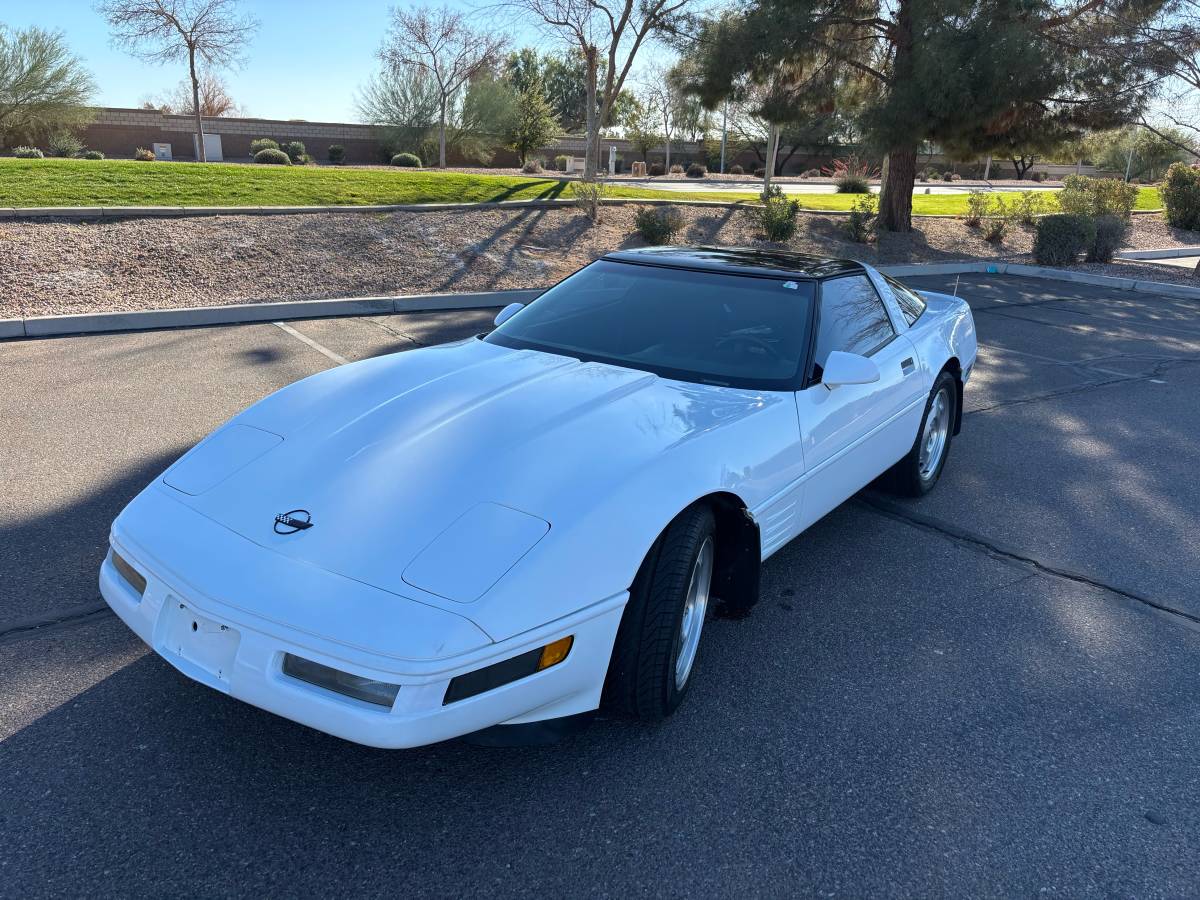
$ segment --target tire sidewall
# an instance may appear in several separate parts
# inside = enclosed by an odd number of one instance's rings
[[[927,399],[911,460],[914,481],[921,487],[921,494],[931,490],[939,480],[949,457],[953,437],[954,423],[957,413],[957,393],[953,376],[943,370],[936,379]],[[926,425],[935,399],[941,390],[946,391],[949,407],[949,421],[946,442],[937,466],[928,478],[922,477],[920,469],[920,446],[924,437]]]
[[[715,524],[709,513],[697,537],[693,542],[688,557],[687,570],[689,575],[676,599],[672,627],[673,634],[672,649],[668,657],[667,669],[665,676],[668,687],[665,703],[665,709],[667,716],[676,709],[695,680],[702,647],[704,622],[701,623],[700,645],[688,676],[682,688],[678,687],[675,671],[683,643],[681,631],[690,581],[690,575],[693,571],[700,551],[706,539],[711,537],[715,540]],[[711,581],[710,584],[709,609],[706,609],[705,619],[709,617],[711,606]]]

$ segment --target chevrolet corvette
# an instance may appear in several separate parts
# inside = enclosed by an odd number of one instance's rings
[[[103,597],[129,627],[184,675],[253,705],[345,739],[379,747],[410,747],[511,726],[556,726],[602,707],[651,721],[672,714],[696,679],[704,624],[710,615],[744,616],[758,599],[761,563],[856,492],[874,482],[911,497],[923,495],[939,480],[962,421],[963,393],[977,356],[969,305],[954,296],[910,289],[861,263],[774,251],[693,247],[616,251],[577,271],[527,305],[506,306],[486,335],[330,368],[264,398],[213,432],[148,485],[116,518],[99,578]]]

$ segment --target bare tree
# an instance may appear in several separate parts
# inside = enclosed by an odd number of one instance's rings
[[[210,73],[203,73],[199,80],[199,94],[200,110],[202,118],[215,118],[246,115],[245,110],[239,106],[229,93],[227,85],[220,77]],[[166,114],[195,115],[192,86],[187,78],[178,83],[174,89],[156,99],[148,98],[142,102],[142,108],[159,110]]]
[[[258,26],[257,21],[238,12],[236,0],[106,0],[97,7],[109,23],[115,43],[142,59],[160,64],[187,59],[192,92],[192,110],[195,116],[198,159],[206,161],[200,88],[201,82],[197,67],[198,58],[208,70],[237,64]]]
[[[438,121],[439,167],[446,168],[446,135],[448,118],[465,87],[477,75],[498,64],[507,42],[505,36],[472,29],[463,13],[447,8],[416,7],[409,11],[393,7],[391,27],[379,54],[384,64],[395,70],[417,68],[428,73],[437,89],[439,114]]]
[[[690,0],[500,0],[503,4],[527,16],[536,17],[546,30],[582,52],[586,66],[587,105],[586,110],[587,145],[584,178],[589,181],[595,178],[600,148],[600,130],[607,122],[639,50],[655,32],[669,25],[686,7]]]
[[[687,100],[673,72],[667,67],[661,64],[655,64],[650,67],[644,79],[645,89],[650,108],[657,120],[665,145],[665,170],[670,172],[672,143],[678,131],[680,119],[684,117]]]
[[[13,32],[0,24],[0,147],[13,138],[33,139],[56,128],[71,128],[82,124],[89,116],[86,106],[96,89],[90,75],[70,52],[61,33],[34,28]]]

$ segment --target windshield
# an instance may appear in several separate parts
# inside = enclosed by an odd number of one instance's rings
[[[531,349],[650,371],[669,378],[738,387],[779,390],[794,389],[807,347],[814,282],[797,279],[733,275],[602,260],[586,267],[551,289],[488,335],[486,341],[517,349]]]

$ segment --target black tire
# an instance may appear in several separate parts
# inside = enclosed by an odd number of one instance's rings
[[[613,711],[645,720],[660,720],[671,714],[678,706],[694,678],[694,669],[681,688],[676,685],[675,671],[680,649],[680,632],[693,566],[706,539],[715,540],[715,518],[707,505],[695,505],[678,515],[655,542],[636,575],[616,639],[605,685],[604,702]]]
[[[954,376],[948,371],[942,371],[936,379],[929,395],[915,441],[908,454],[889,470],[885,478],[885,485],[895,493],[910,497],[920,497],[930,492],[938,481],[950,454],[957,411],[958,391]],[[931,411],[941,391],[946,400],[948,423],[944,446],[934,469],[923,473],[921,462],[921,449]]]

